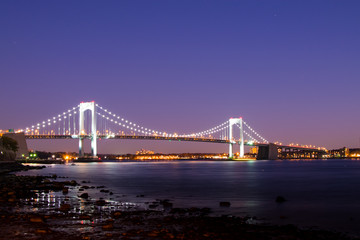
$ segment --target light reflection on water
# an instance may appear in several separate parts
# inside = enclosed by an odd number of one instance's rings
[[[127,202],[143,205],[156,199],[169,199],[174,203],[174,207],[209,207],[213,209],[215,214],[248,215],[260,217],[265,217],[275,223],[291,223],[309,226],[316,225],[347,231],[356,232],[360,222],[360,206],[357,201],[360,197],[360,161],[352,160],[298,160],[294,161],[187,161],[161,162],[132,162],[78,163],[74,165],[52,165],[46,169],[29,171],[20,174],[35,175],[48,175],[55,174],[68,177],[79,182],[83,180],[92,182],[85,185],[106,185],[114,194],[111,198],[122,203]],[[219,201],[231,201],[231,208],[219,208]],[[279,194],[289,200],[281,204],[276,204],[275,199]],[[98,191],[94,191],[89,195],[94,198],[99,197]]]

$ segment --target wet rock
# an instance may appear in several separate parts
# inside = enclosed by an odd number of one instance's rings
[[[89,197],[88,193],[83,193],[80,195],[80,199],[81,198],[87,199]]]
[[[95,203],[97,206],[104,206],[106,203],[106,201],[102,199],[97,200]]]
[[[91,216],[87,215],[80,215],[79,218],[81,220],[91,220]]]
[[[105,188],[105,186],[98,186],[95,188]]]
[[[105,230],[112,230],[114,228],[113,223],[109,223],[107,224],[102,226],[102,229]]]
[[[161,205],[165,208],[172,208],[173,207],[173,203],[170,203],[170,200],[166,199],[164,200],[160,200],[159,204],[160,202],[160,206]]]
[[[36,228],[35,233],[40,234],[47,234],[52,232],[48,229],[37,229]]]
[[[100,189],[100,192],[107,193],[109,193],[109,190],[102,189],[101,191]]]
[[[275,200],[277,203],[282,203],[286,201],[288,201],[282,196],[277,196]]]
[[[71,207],[70,204],[61,204],[59,210],[63,212],[68,212],[69,211]]]
[[[44,221],[42,217],[36,216],[30,217],[30,222],[35,223],[43,223]]]
[[[116,218],[118,218],[123,214],[119,211],[117,211],[113,213],[113,217]]]
[[[135,197],[145,197],[145,195],[141,194],[142,195],[138,195]]]
[[[70,183],[71,186],[76,186],[77,184],[78,183],[74,180],[70,181]]]
[[[63,194],[68,194],[68,192],[69,188],[65,187],[62,189]]]
[[[231,205],[231,203],[230,202],[222,201],[224,202],[220,202],[219,205],[221,207],[230,207]]]
[[[8,202],[15,202],[17,200],[14,198],[10,198],[9,197]]]

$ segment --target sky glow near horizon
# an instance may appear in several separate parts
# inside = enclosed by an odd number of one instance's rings
[[[360,28],[359,1],[139,1],[11,1],[5,0],[0,2],[0,48],[1,108],[0,129],[22,128],[46,119],[84,101],[95,101],[102,106],[143,126],[168,132],[196,132],[213,127],[232,117],[242,116],[252,127],[269,141],[323,146],[327,148],[360,147],[360,114],[359,107],[360,67]],[[142,148],[150,149],[160,152],[227,152],[227,145],[200,143],[173,143],[153,141],[128,141],[99,143],[99,152],[130,153]],[[28,141],[29,146],[38,150],[57,151],[77,151],[77,141],[57,141],[53,144]]]

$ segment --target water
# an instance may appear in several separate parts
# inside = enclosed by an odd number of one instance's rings
[[[299,160],[297,161],[185,161],[163,162],[132,162],[78,163],[74,165],[52,165],[46,169],[29,171],[20,174],[35,175],[42,175],[55,174],[79,181],[91,181],[92,185],[104,185],[114,192],[113,198],[119,201],[144,202],[156,199],[169,199],[174,203],[174,207],[209,207],[213,209],[215,215],[228,214],[239,216],[249,215],[264,218],[271,223],[280,224],[286,224],[290,223],[302,226],[318,226],[322,228],[354,233],[359,234],[360,218],[360,160]],[[275,203],[275,198],[280,195],[289,200],[281,204]],[[230,208],[219,207],[219,201],[228,201],[232,203]],[[135,197],[143,194],[143,198]]]

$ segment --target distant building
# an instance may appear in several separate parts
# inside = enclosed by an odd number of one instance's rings
[[[349,149],[349,157],[353,157],[358,158],[360,157],[360,148],[351,148],[353,149]]]
[[[343,147],[344,148],[330,150],[329,152],[330,158],[342,158],[349,157],[350,153],[349,155],[350,151],[349,153],[349,148]]]
[[[249,153],[252,154],[257,154],[258,152],[258,148],[257,147],[253,147],[252,149],[251,147]]]
[[[154,151],[142,149],[138,151],[137,150],[135,154],[138,155],[145,155],[154,154]]]

